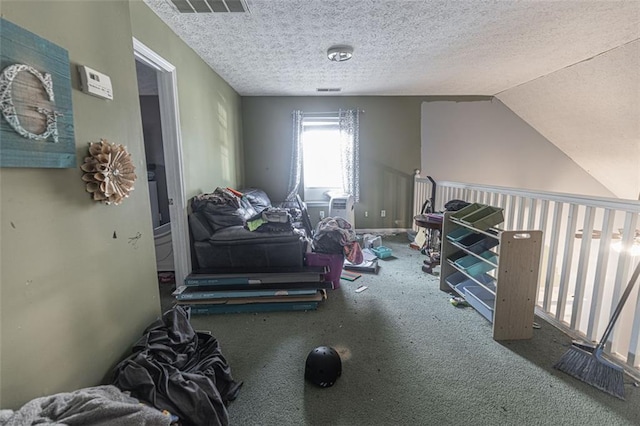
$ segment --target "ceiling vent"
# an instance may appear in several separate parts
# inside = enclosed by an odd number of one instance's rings
[[[319,92],[339,92],[343,89],[339,88],[317,88],[316,91]]]
[[[177,9],[181,13],[222,13],[235,12],[248,13],[249,11],[246,0],[169,0]]]

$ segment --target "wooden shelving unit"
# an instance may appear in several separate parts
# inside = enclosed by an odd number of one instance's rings
[[[507,340],[528,339],[532,337],[536,294],[540,262],[543,233],[538,230],[528,230],[506,231],[495,228],[479,229],[452,216],[456,212],[445,212],[443,222],[441,257],[440,290],[458,293],[483,316],[493,324],[493,340]],[[474,241],[467,245],[465,241]]]

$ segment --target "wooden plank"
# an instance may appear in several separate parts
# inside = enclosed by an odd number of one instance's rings
[[[494,340],[505,340],[528,339],[533,336],[533,328],[536,291],[539,269],[542,239],[543,235],[542,231],[537,230],[533,231],[505,231],[501,233],[499,252],[499,262],[497,276],[497,283],[496,298],[494,310],[493,336]]]
[[[461,228],[461,226],[451,221],[450,217],[453,212],[445,212],[443,220],[441,254],[440,288],[441,291],[451,292],[452,290],[445,280],[457,270],[447,262],[447,258],[460,250],[455,247],[446,239],[446,235],[455,230]]]

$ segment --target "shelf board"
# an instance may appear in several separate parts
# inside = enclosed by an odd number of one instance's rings
[[[494,295],[495,295],[496,291],[495,289],[492,289],[485,284],[479,281],[474,277],[472,276],[449,260],[446,261],[457,271],[461,273],[471,280],[479,286],[483,287],[486,290]],[[495,283],[496,279],[487,274],[487,276],[490,276],[493,280],[493,284],[496,285]],[[451,286],[448,282],[449,286]],[[446,283],[446,278],[445,281]]]
[[[455,247],[459,248],[460,249],[466,253],[475,257],[489,264],[495,268],[499,267],[498,266],[498,263],[492,262],[488,259],[486,259],[475,253],[469,250],[463,246],[458,243],[457,243],[450,241],[449,243]],[[499,254],[494,251],[490,249],[486,250],[489,251],[498,258],[499,258]]]
[[[450,216],[449,220],[454,223],[470,230],[475,233],[483,234],[490,237],[494,238],[498,240],[500,239],[500,233],[505,231],[502,228],[492,227],[485,231],[474,228],[468,224],[462,222],[458,219]],[[489,232],[493,230],[495,232]]]

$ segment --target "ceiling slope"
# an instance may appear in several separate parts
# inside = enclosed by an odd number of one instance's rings
[[[591,59],[503,92],[496,97],[620,198],[638,200],[640,195],[640,41],[635,41]]]

